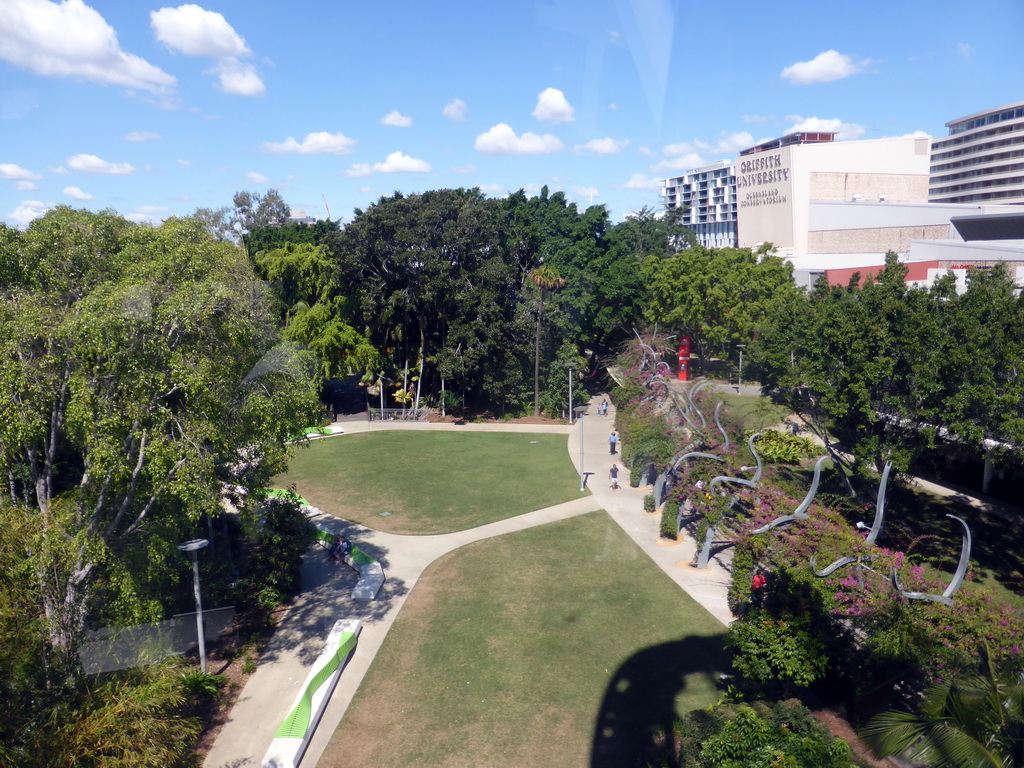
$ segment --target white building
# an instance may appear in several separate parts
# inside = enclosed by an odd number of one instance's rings
[[[1024,204],[1024,101],[978,113],[947,123],[950,137],[933,141],[930,172],[929,200],[936,202],[965,203],[988,202]]]
[[[737,162],[738,246],[753,248],[764,242],[771,242],[783,257],[798,258],[813,254],[825,255],[856,252],[897,250],[898,246],[889,240],[901,226],[897,217],[879,216],[876,227],[851,226],[845,221],[842,207],[829,211],[816,211],[812,229],[812,205],[819,203],[927,203],[930,138],[907,137],[835,142],[833,134],[792,134],[744,151]],[[936,229],[934,236],[947,237],[948,226],[941,233]],[[822,217],[828,217],[830,230],[821,224]],[[927,225],[924,220],[913,226]]]
[[[663,202],[666,209],[679,208],[684,211],[681,223],[693,231],[700,245],[711,248],[737,247],[737,209],[735,163],[730,160],[723,160],[713,164],[688,171],[682,176],[665,179],[662,192]]]

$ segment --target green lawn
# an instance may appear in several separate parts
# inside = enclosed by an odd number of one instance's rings
[[[422,577],[385,640],[342,723],[318,765],[328,768],[347,766],[425,766],[511,768],[541,766],[580,767],[633,765],[633,759],[657,731],[670,728],[674,716],[717,701],[717,671],[724,668],[722,645],[723,627],[659,570],[604,512],[598,512],[469,545],[434,563]]]
[[[723,412],[728,413],[743,424],[745,429],[756,430],[777,426],[790,412],[787,408],[773,404],[769,398],[753,395],[743,395],[717,392],[725,404]],[[709,409],[713,414],[713,407]]]
[[[566,435],[512,433],[383,431],[322,439],[296,451],[288,472],[273,479],[272,486],[282,488],[295,484],[297,492],[323,511],[386,532],[410,534],[436,534],[463,530],[578,498],[580,480],[569,458]]]

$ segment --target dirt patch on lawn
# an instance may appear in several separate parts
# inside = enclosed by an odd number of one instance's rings
[[[851,750],[861,764],[875,768],[894,768],[897,764],[886,758],[880,760],[876,758],[868,747],[858,736],[850,724],[843,717],[831,710],[819,710],[811,713],[815,719],[825,726],[833,736],[840,738],[850,746]]]

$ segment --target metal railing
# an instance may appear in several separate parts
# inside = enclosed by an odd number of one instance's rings
[[[91,674],[135,667],[161,660],[170,656],[183,654],[198,643],[195,612],[190,612],[159,622],[120,628],[105,628],[87,633],[87,638],[80,651],[80,659],[87,674]],[[203,611],[204,639],[211,642],[232,626],[236,609],[228,607]]]
[[[430,408],[386,408],[382,409],[369,407],[368,412],[368,421],[375,421],[386,420],[425,421],[434,410]]]

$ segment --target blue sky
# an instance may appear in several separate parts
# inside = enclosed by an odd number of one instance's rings
[[[545,184],[581,205],[606,204],[614,221],[644,206],[659,206],[660,179],[730,156],[758,141],[800,129],[838,130],[841,138],[875,138],[920,132],[943,137],[948,120],[1024,99],[1024,2],[1020,0],[862,0],[856,3],[659,0],[509,0],[366,3],[343,0],[328,3],[213,0],[177,5],[118,0],[0,0],[0,220],[20,227],[55,204],[115,211],[144,222],[230,204],[234,191],[278,189],[293,209],[345,220],[384,194],[463,186],[498,197],[521,188],[535,194]]]

